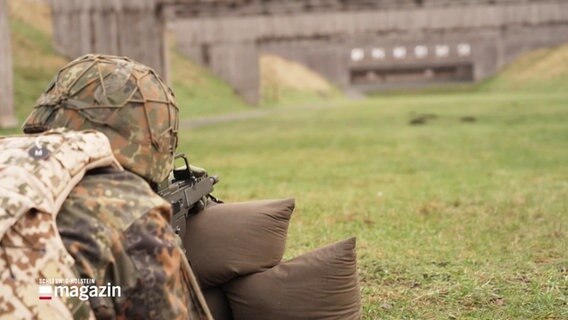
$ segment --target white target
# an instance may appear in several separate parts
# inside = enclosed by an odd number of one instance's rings
[[[360,61],[364,59],[365,55],[365,53],[363,49],[361,48],[355,48],[351,50],[351,60],[354,61]]]
[[[425,58],[428,54],[428,49],[426,46],[422,45],[419,45],[414,48],[414,55],[418,58]]]
[[[448,45],[436,45],[435,49],[435,53],[437,57],[448,57],[450,52],[450,49]]]
[[[466,43],[462,43],[457,46],[457,51],[459,56],[464,57],[470,56],[471,54],[471,45]]]
[[[386,57],[386,53],[384,49],[382,48],[373,48],[371,54],[373,59],[378,59],[380,60],[385,58]]]
[[[405,47],[400,46],[393,48],[393,56],[397,59],[401,59],[406,58],[407,54],[407,51]]]

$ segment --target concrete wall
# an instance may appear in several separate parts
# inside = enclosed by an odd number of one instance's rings
[[[342,39],[331,40],[316,39],[312,40],[306,39],[307,40],[285,41],[265,41],[259,43],[259,50],[264,53],[268,53],[277,55],[289,60],[295,61],[307,66],[319,73],[335,84],[344,87],[349,85],[349,74],[345,71],[348,69],[349,57],[349,50]]]
[[[210,67],[215,73],[228,82],[251,104],[258,103],[260,90],[258,56],[260,52],[272,52],[307,65],[342,87],[351,86],[352,70],[389,68],[393,65],[403,68],[419,68],[426,66],[471,65],[474,79],[479,80],[491,75],[504,64],[526,50],[567,41],[568,0],[351,0],[298,0],[276,1],[260,0],[238,1],[191,0],[51,0],[54,17],[54,32],[56,47],[70,58],[93,52],[126,55],[153,67],[167,80],[168,67],[164,34],[166,15],[179,18],[174,26],[180,50],[199,63]],[[450,44],[453,48],[465,43],[473,48],[470,56],[424,57],[416,60],[411,54],[403,59],[382,59],[354,61],[349,57],[353,49],[373,50],[376,45],[390,52],[401,46],[411,50],[417,46],[427,46],[431,52],[438,45]]]
[[[14,127],[18,124],[14,114],[13,93],[13,74],[12,55],[10,39],[10,30],[8,20],[8,10],[6,0],[0,0],[0,128]]]
[[[177,38],[195,44],[234,41],[251,41],[290,38],[288,39],[340,36],[369,33],[388,33],[402,31],[408,32],[480,28],[497,28],[510,25],[536,25],[562,23],[568,22],[568,1],[554,1],[538,3],[516,3],[500,5],[478,5],[405,9],[377,11],[323,13],[300,13],[293,15],[230,17],[225,18],[211,17],[186,19],[176,22]]]
[[[242,96],[249,104],[257,104],[259,101],[260,76],[258,51],[255,43],[251,42],[238,42],[236,43],[223,43],[211,45],[209,52],[210,66],[213,72],[233,86],[236,92]]]
[[[186,18],[207,17],[236,17],[270,15],[292,15],[300,13],[329,12],[374,11],[379,11],[395,9],[405,9],[451,7],[461,7],[475,5],[496,5],[516,3],[534,3],[545,2],[549,0],[287,0],[283,1],[265,0],[232,0],[228,1],[222,0],[160,0],[163,2],[167,2],[173,5],[178,17]]]
[[[54,41],[56,49],[61,53],[71,58],[75,58],[88,53],[96,53],[128,56],[133,59],[152,67],[164,78],[168,79],[168,69],[165,38],[165,19],[160,6],[153,0],[123,0],[119,1],[99,0],[51,0],[54,28]]]
[[[402,68],[414,68],[432,66],[472,65],[472,79],[480,80],[492,75],[506,63],[527,50],[568,42],[568,2],[559,0],[524,1],[520,0],[474,1],[424,0],[420,6],[414,1],[405,5],[400,9],[330,12],[301,12],[293,14],[272,15],[212,16],[194,16],[189,19],[178,20],[175,24],[178,42],[182,51],[196,61],[209,66],[219,75],[230,83],[240,92],[245,86],[248,93],[258,80],[250,76],[252,61],[259,54],[251,52],[253,44],[261,52],[273,53],[304,64],[317,71],[339,86],[348,88],[351,84],[351,71],[365,68],[381,70],[395,66]],[[240,65],[231,66],[222,59],[211,59],[211,48],[232,46],[242,41],[249,44],[250,57],[240,56],[248,61]],[[418,59],[411,54],[416,46],[425,46],[432,53],[437,45],[447,45],[451,48],[450,55],[443,57],[429,56]],[[392,54],[393,48],[402,46],[410,53],[403,59],[394,59],[387,54],[386,59],[368,59],[371,51],[377,46]],[[359,48],[367,52],[367,59],[356,62],[350,59],[351,50]],[[457,46],[464,44],[471,46],[471,53],[467,56],[459,56],[455,54]],[[233,75],[244,74],[243,78],[229,77],[222,70],[230,67]],[[385,2],[383,6],[396,6]]]

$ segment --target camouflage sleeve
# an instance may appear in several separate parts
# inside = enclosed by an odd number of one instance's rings
[[[110,284],[121,288],[121,297],[90,297],[89,302],[98,319],[209,319],[209,312],[183,252],[177,236],[169,224],[171,209],[168,203],[154,194],[142,180],[132,174],[126,173],[87,175],[68,197],[57,217],[57,227],[67,250],[75,260],[75,267],[82,278],[94,279],[98,286]]]
[[[125,232],[125,250],[132,260],[136,269],[139,279],[135,287],[128,289],[125,293],[125,301],[121,307],[124,315],[128,318],[173,319],[189,319],[188,310],[190,303],[188,291],[184,290],[187,286],[181,268],[184,257],[176,240],[176,236],[163,216],[157,209],[153,209],[133,223]]]
[[[137,219],[121,234],[114,231],[109,232],[109,228],[101,228],[100,224],[89,223],[81,225],[87,221],[81,221],[72,228],[60,228],[65,230],[64,237],[67,241],[82,277],[96,279],[97,285],[111,284],[120,286],[122,291],[121,297],[90,297],[90,304],[98,319],[124,318],[129,319],[208,319],[208,312],[202,299],[199,288],[175,234],[164,216],[164,208],[156,207]],[[101,230],[106,230],[105,235],[101,234]],[[100,239],[106,237],[105,241]]]

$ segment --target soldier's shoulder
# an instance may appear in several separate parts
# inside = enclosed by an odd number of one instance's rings
[[[145,180],[131,172],[108,169],[90,171],[73,189],[64,203],[62,210],[74,212],[81,215],[87,215],[95,219],[104,221],[116,228],[126,230],[134,221],[153,209],[157,209],[161,212],[168,213],[169,207],[168,203],[154,192]]]

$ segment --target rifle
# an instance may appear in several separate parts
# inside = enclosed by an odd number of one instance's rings
[[[214,190],[213,186],[219,181],[218,177],[212,176],[208,176],[205,172],[198,175],[192,170],[185,154],[176,154],[174,160],[183,159],[185,165],[178,168],[174,168],[170,177],[157,186],[157,192],[160,196],[168,201],[171,205],[173,212],[171,224],[174,230],[182,239],[186,231],[186,220],[190,215],[195,214],[202,210],[205,204],[202,200]]]

